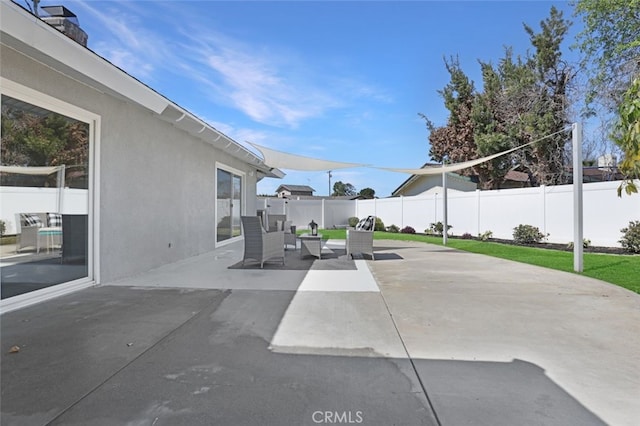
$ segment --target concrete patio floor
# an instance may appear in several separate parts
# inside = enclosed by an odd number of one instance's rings
[[[636,425],[640,415],[640,295],[593,279],[426,244],[376,240],[376,261],[356,260],[354,271],[228,269],[241,259],[242,243],[235,243],[197,257],[163,267],[135,277],[69,295],[2,315],[1,425],[301,425],[330,424],[407,425]],[[345,243],[329,241],[327,250]],[[8,353],[15,344],[21,351]]]

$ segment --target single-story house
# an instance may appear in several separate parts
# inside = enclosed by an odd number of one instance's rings
[[[2,135],[3,151],[2,166],[59,166],[64,160],[65,182],[57,188],[55,175],[39,187],[17,185],[2,172],[0,176],[14,186],[2,186],[2,221],[20,237],[20,227],[36,226],[36,246],[18,254],[2,249],[1,307],[4,312],[85,287],[117,280],[212,250],[221,245],[241,239],[240,215],[256,215],[256,182],[265,177],[283,178],[283,172],[266,166],[261,159],[229,137],[13,2],[0,0],[0,86],[3,124],[27,123],[31,125],[63,127],[68,134],[65,147],[50,164],[37,164],[48,160],[21,157],[19,162],[4,151],[19,140],[11,132]],[[48,269],[46,274],[36,273],[36,263]]]
[[[429,194],[437,192],[442,192],[442,174],[436,175],[412,175],[407,179],[397,188],[392,193],[391,197],[402,196],[413,196],[421,194]],[[446,174],[447,178],[447,188],[451,191],[476,191],[477,185],[468,177],[450,172]],[[438,166],[439,164],[426,163],[421,168]]]
[[[305,185],[297,185],[281,184],[276,191],[278,198],[289,198],[299,196],[313,196],[314,189],[309,186]]]

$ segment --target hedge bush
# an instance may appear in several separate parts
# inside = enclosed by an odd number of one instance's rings
[[[415,234],[416,232],[414,228],[410,226],[406,226],[399,232],[407,234]]]
[[[430,229],[425,232],[430,233],[438,235],[443,235],[444,225],[440,220],[439,222],[433,223],[430,224]],[[453,226],[451,225],[447,225],[447,233]]]
[[[546,236],[540,232],[539,228],[531,225],[521,224],[514,228],[513,237],[514,242],[524,244],[540,243]]]
[[[640,221],[630,221],[629,226],[621,229],[621,231],[624,235],[620,242],[623,248],[630,252],[635,253],[640,253]]]
[[[482,241],[487,241],[493,236],[492,231],[488,230],[483,233],[478,235],[478,238]]]
[[[393,224],[387,228],[387,232],[394,233],[398,233],[400,231],[399,227]]]

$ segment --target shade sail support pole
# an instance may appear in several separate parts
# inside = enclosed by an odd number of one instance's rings
[[[443,245],[447,245],[448,239],[448,210],[447,181],[446,172],[443,171],[442,176],[443,198],[443,229],[442,233],[443,241]],[[443,167],[445,167],[445,163],[443,159]]]
[[[573,241],[574,263],[574,272],[583,272],[583,179],[582,150],[582,126],[579,122],[572,125],[572,140],[573,162],[573,215],[574,237]]]

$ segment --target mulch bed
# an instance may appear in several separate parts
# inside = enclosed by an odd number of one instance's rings
[[[487,241],[519,246],[549,249],[572,252],[573,248],[568,246],[568,244],[550,243],[543,242],[539,243],[525,244],[517,243],[512,240],[493,238],[487,239]],[[628,255],[632,255],[634,254],[621,247],[608,247],[590,246],[583,249],[584,253],[600,253],[607,254]],[[460,237],[452,236],[448,238],[461,239]],[[476,237],[472,239],[478,240]]]

